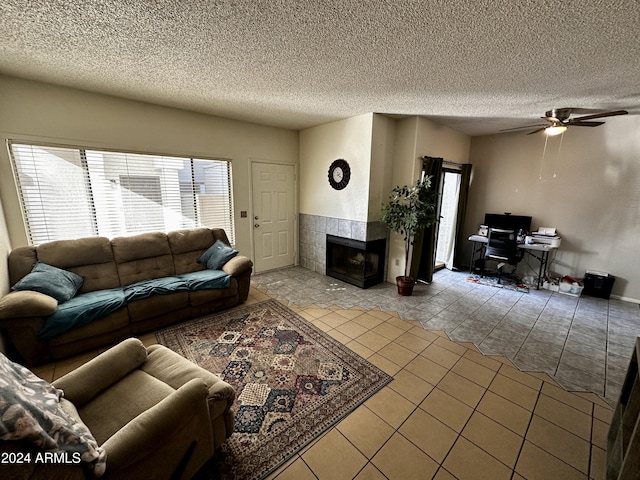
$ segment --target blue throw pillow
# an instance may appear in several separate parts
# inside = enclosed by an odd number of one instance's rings
[[[220,240],[217,240],[214,244],[197,259],[197,262],[203,264],[209,269],[218,270],[231,259],[236,256],[239,252]]]
[[[83,282],[83,278],[76,274],[41,262],[37,262],[30,273],[17,282],[11,289],[15,291],[27,290],[34,291],[45,294],[54,298],[60,303],[67,301],[73,297],[81,286]]]

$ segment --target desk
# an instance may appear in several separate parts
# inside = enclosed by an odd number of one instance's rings
[[[557,250],[557,247],[551,247],[550,245],[540,244],[519,244],[518,247],[524,250],[524,252],[536,258],[539,262],[539,271],[536,289],[539,289],[543,282],[544,278],[547,274],[549,259],[549,252],[553,250]],[[477,252],[482,254],[480,258],[484,257],[483,252],[488,241],[487,237],[479,235],[472,235],[467,239],[472,242],[472,247],[470,263],[470,271],[472,271]]]

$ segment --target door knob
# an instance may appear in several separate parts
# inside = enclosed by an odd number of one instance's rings
[[[257,220],[258,220],[258,216],[255,216],[254,219]]]

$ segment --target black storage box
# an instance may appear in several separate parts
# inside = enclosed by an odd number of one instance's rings
[[[609,299],[613,286],[615,280],[614,276],[607,274],[596,274],[587,272],[583,280],[584,288],[582,293],[586,295],[592,296],[600,298]]]

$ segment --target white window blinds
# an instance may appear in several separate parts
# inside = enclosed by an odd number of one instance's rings
[[[63,147],[10,142],[9,145],[27,231],[31,244],[38,245],[47,241],[95,236],[115,237],[154,231],[166,231],[204,226],[224,228],[231,243],[235,242],[233,214],[231,161],[223,160],[212,160]]]

